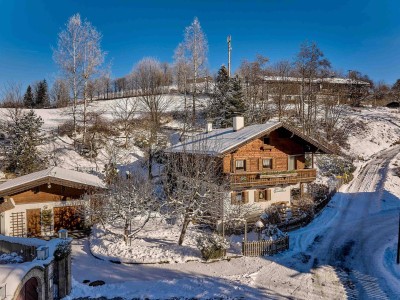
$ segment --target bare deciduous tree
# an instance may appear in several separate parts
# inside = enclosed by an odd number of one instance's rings
[[[115,226],[122,226],[124,239],[127,242],[142,230],[145,225],[159,212],[160,206],[160,202],[154,194],[154,189],[150,181],[139,173],[135,173],[126,178],[119,178],[109,186],[109,188],[102,196],[102,201],[101,209],[102,213],[97,215],[105,219],[105,223]]]
[[[59,108],[68,106],[70,100],[69,96],[69,92],[68,85],[66,81],[60,78],[57,78],[53,84],[50,94],[50,98],[54,105]]]
[[[165,169],[165,191],[169,207],[174,215],[182,219],[181,232],[179,239],[178,244],[182,245],[189,225],[192,221],[209,223],[217,219],[216,213],[222,212],[222,202],[220,202],[226,193],[226,188],[223,181],[223,177],[220,176],[221,165],[221,161],[208,155],[202,154],[194,155],[187,153],[168,154],[168,163]]]
[[[123,98],[115,101],[111,107],[111,112],[114,119],[120,128],[124,135],[125,139],[125,147],[128,148],[128,144],[133,130],[135,126],[135,115],[137,111],[137,99],[133,98]]]
[[[330,67],[330,62],[325,58],[323,53],[315,43],[304,42],[301,46],[295,62],[297,72],[301,79],[300,101],[298,107],[298,114],[303,132],[310,134],[313,128],[315,128],[311,125],[316,123],[317,115],[317,101],[315,79],[327,77]]]
[[[168,107],[169,103],[169,100],[167,96],[168,91],[168,87],[166,86],[164,73],[162,68],[160,62],[153,58],[144,58],[137,64],[131,74],[134,85],[138,93],[138,99],[140,103],[140,108],[145,110],[148,127],[149,136],[147,146],[147,158],[148,174],[149,178],[152,178],[152,170],[155,148],[157,144],[158,134],[160,130],[161,121],[161,117]]]

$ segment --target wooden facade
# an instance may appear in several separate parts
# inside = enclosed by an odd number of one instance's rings
[[[316,179],[316,170],[312,168],[313,160],[313,152],[310,153],[310,160],[306,169],[306,151],[311,151],[315,147],[300,139],[284,128],[280,128],[267,135],[263,136],[251,141],[235,150],[234,152],[224,155],[223,160],[223,172],[229,176],[232,189],[247,187],[270,186],[311,182]],[[243,163],[243,167],[237,167]]]
[[[2,204],[13,204],[7,206],[7,209],[2,212],[0,233],[12,236],[35,237],[55,235],[61,229],[66,229],[71,231],[84,229],[85,223],[84,209],[83,206],[86,200],[85,195],[91,195],[97,191],[106,188],[98,177],[91,175],[69,170],[54,167],[49,169],[26,175],[3,184],[3,189],[0,188],[0,196],[2,200]]]

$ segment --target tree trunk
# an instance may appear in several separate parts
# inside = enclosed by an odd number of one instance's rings
[[[184,223],[183,221],[181,232],[178,243],[178,245],[182,245],[185,237],[188,226],[190,222],[190,221],[189,217],[185,216]]]

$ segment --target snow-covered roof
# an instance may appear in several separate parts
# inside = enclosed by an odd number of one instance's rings
[[[9,191],[13,191],[18,188],[18,189],[31,188],[40,184],[47,183],[47,182],[52,183],[68,182],[74,184],[84,186],[88,186],[96,188],[105,188],[105,184],[103,183],[101,179],[94,175],[89,174],[71,170],[64,169],[59,167],[50,167],[50,168],[40,171],[32,173],[19,177],[10,180],[0,185],[0,196],[5,196]]]
[[[333,77],[329,77],[327,78],[318,78],[312,79],[312,82],[317,83],[323,83],[323,82],[335,84],[340,84],[347,85],[351,84],[356,85],[365,85],[369,87],[370,83],[365,81],[346,78]],[[264,76],[264,80],[266,81],[287,82],[301,82],[303,79],[300,77],[293,77],[273,76]],[[308,80],[308,77],[303,80]]]
[[[221,129],[215,129],[208,133],[202,133],[188,138],[184,141],[172,146],[165,151],[168,153],[178,153],[182,152],[212,155],[220,155],[231,151],[251,140],[260,137],[281,127],[283,127],[299,136],[300,137],[321,150],[326,153],[333,153],[330,149],[295,129],[281,122],[275,121],[270,121],[263,124],[258,124],[244,127],[237,131],[234,131],[232,127]]]

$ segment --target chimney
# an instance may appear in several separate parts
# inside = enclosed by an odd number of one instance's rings
[[[212,132],[213,128],[212,123],[211,121],[208,121],[206,127],[206,133]]]
[[[242,116],[236,116],[234,117],[233,118],[233,130],[236,131],[237,131],[243,128],[244,126],[244,117]]]

